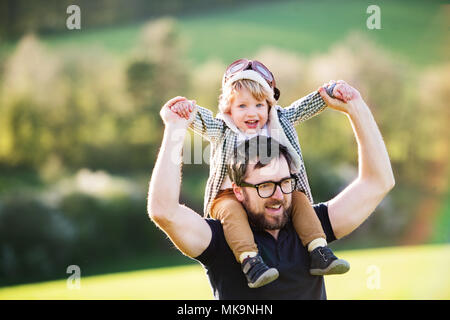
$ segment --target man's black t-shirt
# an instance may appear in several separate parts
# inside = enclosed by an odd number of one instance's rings
[[[327,299],[323,276],[313,276],[309,274],[310,257],[307,250],[302,243],[290,221],[280,231],[276,241],[270,233],[263,231],[253,231],[256,244],[263,259],[268,266],[277,268],[280,274],[279,278],[271,283],[259,288],[249,288],[245,276],[241,270],[241,266],[236,260],[225,239],[223,229],[220,221],[212,219],[206,219],[212,231],[212,239],[206,250],[196,258],[205,267],[215,298],[219,299]],[[324,204],[319,204],[314,206],[329,243],[336,239],[331,226],[328,214],[328,207]]]

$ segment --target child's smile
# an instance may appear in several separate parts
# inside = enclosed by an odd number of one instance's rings
[[[245,125],[246,124],[248,129],[257,129],[258,127],[258,122],[260,121],[256,120],[248,120],[250,121],[245,121]]]
[[[269,110],[268,105],[265,99],[261,100],[257,100],[247,89],[243,88],[241,90],[237,91],[232,99],[230,111],[230,115],[234,123],[238,129],[245,133],[250,134],[256,133],[267,123]]]

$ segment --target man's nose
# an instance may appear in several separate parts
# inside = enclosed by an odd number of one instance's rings
[[[274,193],[271,198],[273,198],[279,200],[283,200],[284,196],[284,195],[281,190],[281,187],[277,185]]]

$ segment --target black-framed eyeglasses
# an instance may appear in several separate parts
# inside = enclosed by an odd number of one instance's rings
[[[242,187],[252,187],[257,189],[258,195],[262,198],[268,198],[272,196],[275,192],[278,185],[284,194],[288,194],[292,193],[295,189],[296,185],[296,179],[293,177],[282,179],[282,180],[278,182],[271,181],[267,181],[257,184],[251,184],[243,182],[239,185]]]

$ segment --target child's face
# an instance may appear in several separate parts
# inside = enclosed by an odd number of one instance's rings
[[[257,101],[250,92],[245,87],[240,90],[235,92],[231,102],[230,112],[229,113],[234,123],[239,130],[248,134],[256,133],[267,123],[269,108],[266,100]]]

